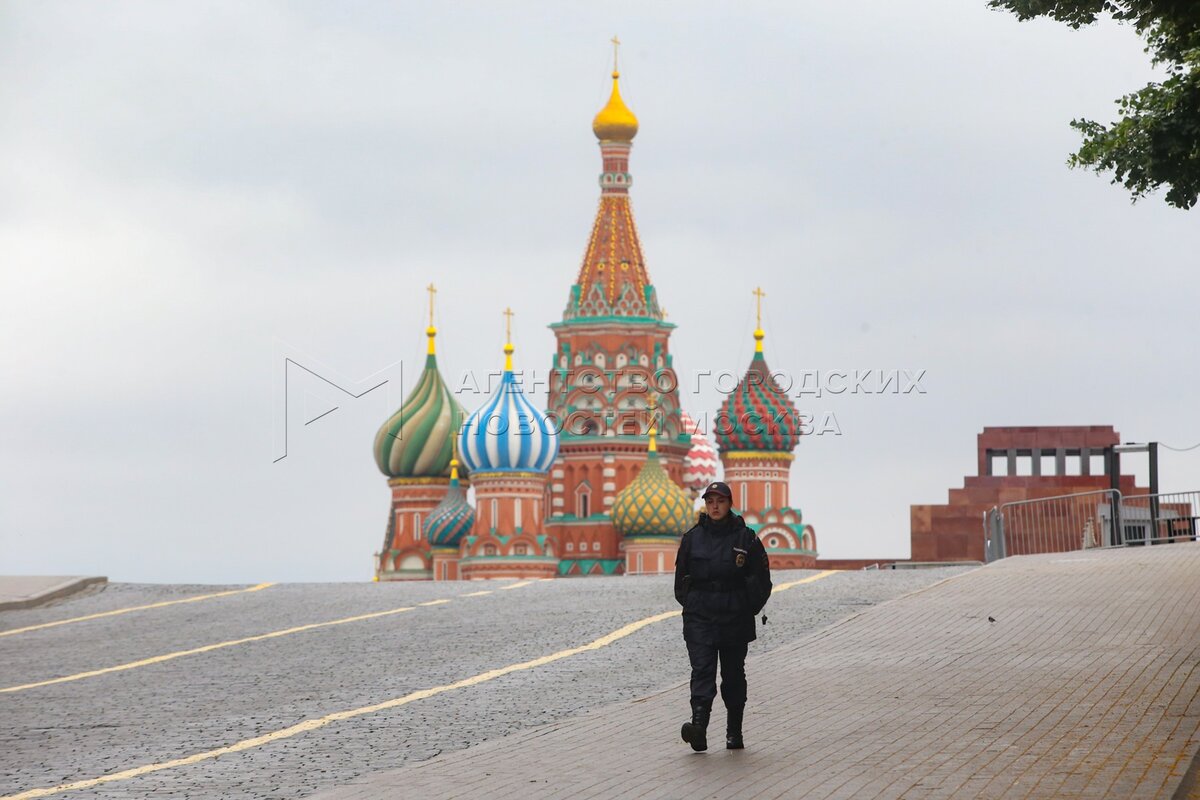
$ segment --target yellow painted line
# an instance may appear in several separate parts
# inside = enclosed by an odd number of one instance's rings
[[[377,618],[411,611],[418,606],[434,606],[453,602],[451,598],[426,601],[410,607],[404,607],[291,628],[166,654],[128,663],[37,682],[8,687],[0,689],[0,693],[8,693],[73,681],[165,662],[181,657],[203,653],[252,642],[275,638],[320,628]],[[534,582],[527,581],[504,588],[516,588]],[[483,592],[465,596],[472,596],[491,593]],[[263,588],[273,584],[262,584]]]
[[[501,587],[501,590],[509,590],[523,587],[531,584],[535,582],[535,580],[524,580],[507,586]]]
[[[166,654],[123,664],[33,683],[1,688],[0,693],[10,693],[38,687],[74,681],[165,662],[181,657],[203,653],[252,642],[280,637],[310,630],[398,614],[414,610],[415,606],[393,609],[291,628]]]
[[[483,596],[491,594],[493,590],[482,590],[484,591],[479,591],[462,595],[462,597],[470,597]]]
[[[681,612],[677,610],[654,615],[629,624],[586,644],[527,661],[487,671],[453,683],[422,690],[376,704],[334,713],[230,745],[177,759],[133,768],[95,778],[82,780],[56,786],[29,790],[18,794],[3,796],[0,800],[30,800],[64,792],[82,790],[108,783],[125,780],[160,771],[189,765],[233,753],[240,752],[322,728],[332,723],[398,707],[454,690],[478,685],[515,672],[536,668],[583,653],[600,649],[655,623],[680,616]]]
[[[838,570],[826,570],[799,580],[774,586],[772,591],[772,595],[788,590],[796,586],[813,582],[830,576],[838,573]]]
[[[120,609],[73,618],[8,630],[0,631],[0,637],[8,636],[31,631],[90,620],[179,604],[195,602],[239,594],[259,591],[275,585],[274,583],[263,583],[244,589],[232,590],[214,593]]]

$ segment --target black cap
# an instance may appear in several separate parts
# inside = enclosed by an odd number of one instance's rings
[[[713,494],[720,495],[732,500],[732,492],[730,488],[725,482],[717,481],[708,485],[701,498],[707,498],[708,495]]]

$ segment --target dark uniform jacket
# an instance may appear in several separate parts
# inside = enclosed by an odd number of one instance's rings
[[[698,523],[682,537],[676,559],[675,597],[683,607],[684,639],[710,645],[726,645],[747,643],[756,639],[755,617],[766,604],[772,589],[768,560],[764,547],[740,515],[731,512],[723,521],[715,522],[702,512]]]

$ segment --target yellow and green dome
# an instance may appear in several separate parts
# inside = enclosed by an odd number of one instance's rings
[[[653,429],[651,429],[649,450],[646,463],[631,483],[617,495],[610,515],[616,529],[623,537],[652,536],[680,536],[693,526],[695,519],[692,500],[683,488],[674,483],[659,461]]]
[[[429,347],[425,367],[416,385],[403,404],[379,429],[374,444],[374,456],[379,469],[390,478],[440,478],[449,477],[454,438],[462,426],[466,413],[451,393],[438,371],[434,346],[435,327],[430,326],[427,332]]]

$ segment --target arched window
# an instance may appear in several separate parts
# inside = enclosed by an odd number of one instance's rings
[[[580,518],[585,518],[591,515],[590,502],[591,489],[587,481],[582,481],[576,489],[576,516]]]
[[[490,527],[494,532],[498,525],[498,499],[493,498],[490,503]]]
[[[772,508],[772,484],[768,482],[765,486],[765,508]]]
[[[747,484],[743,482],[739,488],[739,503],[738,508],[741,510],[746,510],[747,504]]]

